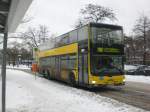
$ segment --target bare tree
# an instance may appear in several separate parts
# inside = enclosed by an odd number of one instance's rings
[[[22,34],[23,40],[24,38],[24,43],[28,44],[31,48],[38,47],[38,45],[44,42],[50,38],[48,28],[47,27],[43,25],[39,25],[36,29],[36,27],[30,28],[26,32]]]
[[[24,46],[22,46],[22,43],[19,43],[16,41],[9,43],[9,47],[7,49],[7,59],[10,65],[11,62],[14,66],[16,63],[16,61],[19,65],[19,61],[24,60],[31,60],[32,59],[32,55],[31,51],[27,50],[29,49],[24,48]]]
[[[82,19],[78,19],[76,23],[75,24],[75,28],[78,28],[83,26],[88,23]]]
[[[17,60],[19,54],[19,50],[21,46],[22,45],[15,41],[10,43],[9,44],[9,48],[7,48],[7,57],[9,62],[13,62],[13,65],[15,65],[15,63]]]
[[[147,44],[148,36],[148,34],[147,36],[149,29],[150,31],[150,20],[147,16],[143,15],[141,16],[137,19],[137,20],[133,30],[136,34],[136,35],[138,38],[142,38],[143,40],[143,64],[146,64],[146,60],[147,46],[148,42]]]
[[[39,36],[41,43],[42,43],[46,42],[49,38],[49,32],[47,27],[43,25],[39,25]]]
[[[81,9],[81,12],[80,12],[82,16],[81,17],[78,21],[76,25],[75,26],[77,27],[88,23],[89,22],[94,22],[96,23],[103,22],[108,19],[112,21],[115,20],[116,20],[115,14],[114,13],[112,9],[98,5],[90,4],[89,4],[83,9]]]
[[[136,40],[131,36],[125,36],[125,51],[127,59],[127,63],[128,62],[132,63],[133,59],[134,61],[136,57],[136,49],[137,45],[136,44]]]
[[[36,29],[34,28],[29,28],[27,32],[23,33],[22,38],[23,36],[24,42],[25,42],[33,47],[38,47],[38,41],[39,39],[37,33],[38,33]]]

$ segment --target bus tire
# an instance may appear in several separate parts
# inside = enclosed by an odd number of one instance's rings
[[[39,72],[39,74],[42,74],[42,71],[40,67]]]
[[[75,77],[73,73],[70,73],[69,76],[69,81],[70,85],[74,87],[76,84]]]
[[[45,70],[42,70],[42,74],[45,79],[46,77]]]

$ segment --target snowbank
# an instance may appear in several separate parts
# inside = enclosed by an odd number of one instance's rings
[[[5,67],[12,69],[23,69],[21,70],[26,69],[31,69],[29,66],[25,65],[20,65],[16,66],[18,65],[12,66],[13,65],[8,65]]]
[[[136,69],[137,67],[138,66],[130,65],[124,65],[124,67],[125,71],[132,70],[132,69]]]
[[[125,78],[126,76],[126,81],[139,82],[146,83],[150,84],[150,76],[143,76],[137,75],[139,76],[131,75],[126,75]]]
[[[150,84],[150,76],[136,75],[125,75],[126,77],[126,81],[139,82],[143,83],[147,83]],[[124,68],[125,66],[125,71],[135,69],[137,68],[137,66],[131,65],[125,65]]]
[[[68,86],[61,83],[56,82],[37,77],[36,78],[32,75],[16,70],[7,70],[7,102],[6,100],[7,108],[7,112],[84,112],[123,112],[145,112],[144,110],[133,107],[109,98],[103,97],[92,92],[87,92],[89,91],[73,88]]]

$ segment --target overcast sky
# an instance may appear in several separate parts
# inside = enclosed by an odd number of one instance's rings
[[[31,16],[35,18],[29,23],[19,28],[25,28],[28,26],[35,26],[39,24],[43,24],[49,27],[49,30],[53,33],[57,34],[57,35],[65,33],[73,29],[73,27],[75,23],[79,17],[79,13],[81,8],[84,8],[85,4],[94,3],[92,4],[97,4],[103,6],[112,8],[114,11],[118,20],[114,23],[124,27],[124,32],[129,35],[130,34],[136,19],[137,19],[139,15],[143,13],[146,15],[150,16],[150,0],[34,0],[32,4],[27,13],[28,16]]]

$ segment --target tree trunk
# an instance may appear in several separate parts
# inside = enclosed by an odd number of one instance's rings
[[[143,59],[143,65],[146,65],[146,52],[144,50]]]
[[[147,45],[146,40],[146,32],[145,28],[146,30],[145,25],[145,20],[144,23],[144,32],[143,36],[144,42],[144,48],[143,61],[144,66],[146,63],[146,49]]]

